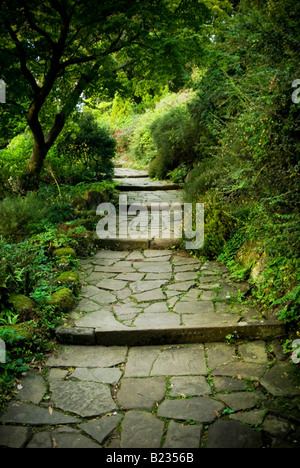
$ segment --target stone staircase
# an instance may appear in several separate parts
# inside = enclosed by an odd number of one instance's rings
[[[161,203],[176,203],[181,207],[183,202],[183,192],[178,185],[174,191],[174,184],[162,181],[153,181],[145,176],[145,172],[124,168],[117,168],[115,178],[127,202],[126,211],[131,204],[142,205],[147,208],[149,215],[149,227],[147,236],[136,238],[96,239],[100,250],[94,257],[81,261],[83,287],[81,293],[82,299],[66,324],[55,331],[59,342],[67,344],[87,345],[120,346],[126,345],[133,346],[226,341],[226,337],[245,339],[268,339],[283,335],[285,331],[284,325],[275,317],[261,317],[259,313],[240,304],[236,299],[250,287],[247,282],[237,283],[230,279],[229,270],[215,261],[203,262],[191,256],[189,252],[177,249],[181,239],[177,239],[173,229],[164,231],[164,210],[161,218],[154,218]],[[151,235],[150,224],[153,228],[155,221],[156,235]],[[128,216],[126,223],[131,223],[135,216]]]

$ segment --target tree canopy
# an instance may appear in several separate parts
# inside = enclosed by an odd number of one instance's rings
[[[9,139],[16,127],[29,126],[34,138],[34,144],[27,170],[26,180],[37,180],[47,153],[61,132],[68,117],[83,98],[93,94],[112,96],[116,90],[122,87],[121,72],[126,73],[129,79],[133,77],[182,82],[188,61],[199,57],[202,27],[213,23],[215,12],[210,7],[220,2],[200,2],[196,0],[142,0],[107,0],[103,2],[92,0],[4,0],[1,7],[0,32],[1,50],[0,75],[7,85],[7,107],[1,107],[2,128],[1,133],[2,142]]]

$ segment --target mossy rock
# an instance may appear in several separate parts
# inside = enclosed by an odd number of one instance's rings
[[[80,197],[74,197],[71,201],[71,205],[74,209],[78,210],[83,211],[88,209],[87,202],[84,198]]]
[[[92,211],[96,210],[99,205],[107,201],[107,197],[102,193],[92,190],[88,190],[84,195],[84,199],[86,202],[88,210],[92,210]]]
[[[235,257],[235,261],[241,265],[242,267],[247,268],[250,270],[254,263],[256,263],[259,259],[261,255],[262,241],[253,240],[251,241],[246,241],[242,246],[237,253]]]
[[[32,342],[36,333],[36,327],[34,322],[24,322],[13,325],[6,325],[0,327],[0,336],[2,336],[2,329],[6,335],[9,334],[9,338],[10,346],[21,341],[22,342],[26,341],[27,342]]]
[[[8,301],[15,311],[19,316],[19,321],[25,321],[33,319],[34,309],[36,305],[35,302],[26,296],[21,294],[13,294],[9,297]]]
[[[48,305],[53,306],[58,310],[62,312],[70,312],[73,308],[76,302],[76,301],[72,292],[69,288],[63,288],[59,290],[52,294],[51,298],[47,302]]]
[[[70,287],[72,290],[74,294],[78,295],[79,291],[79,286],[80,282],[78,273],[77,273],[73,271],[65,271],[56,279],[57,284]]]
[[[53,253],[54,258],[55,257],[60,257],[58,258],[65,257],[69,257],[76,258],[76,253],[74,249],[69,247],[65,247],[63,248],[55,249]]]

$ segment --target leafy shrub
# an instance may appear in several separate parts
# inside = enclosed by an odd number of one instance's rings
[[[169,171],[171,171],[183,163],[191,164],[195,158],[195,153],[193,148],[195,141],[195,130],[189,116],[187,109],[184,107],[177,107],[155,120],[151,126],[151,135],[156,146],[157,150],[157,155],[150,167],[149,174],[153,177],[157,177],[160,179],[164,179]]]
[[[192,98],[193,94],[191,90],[188,91],[184,90],[179,93],[168,93],[156,104],[154,108],[151,108],[139,117],[133,122],[134,130],[130,139],[129,152],[129,157],[135,161],[138,161],[141,165],[148,166],[156,157],[158,153],[158,148],[153,138],[153,135],[151,129],[157,119],[161,118],[170,112],[175,108],[184,108]]]
[[[58,142],[50,151],[47,160],[57,179],[61,182],[75,184],[84,181],[99,181],[113,178],[113,160],[116,150],[116,142],[106,127],[99,125],[93,115],[88,113],[82,113],[73,124],[70,124],[60,138]],[[49,176],[46,171],[44,174],[49,180]]]
[[[47,207],[38,197],[37,193],[28,193],[26,197],[22,197],[18,195],[13,197],[4,199],[0,204],[0,234],[7,238],[12,238],[17,239],[30,232],[30,227],[32,223],[38,223],[44,220],[47,215]]]
[[[23,174],[28,162],[32,150],[33,140],[31,133],[27,131],[25,131],[11,140],[8,146],[4,149],[0,151],[0,199],[3,198],[12,191],[18,191],[17,183],[17,179]]]

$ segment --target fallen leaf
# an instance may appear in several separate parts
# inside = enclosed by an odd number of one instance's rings
[[[237,377],[239,380],[242,380],[242,378],[240,374],[238,374]]]
[[[49,412],[51,416],[53,413],[53,409],[50,405],[49,408]]]
[[[214,411],[217,417],[220,418],[221,414],[216,410]]]

